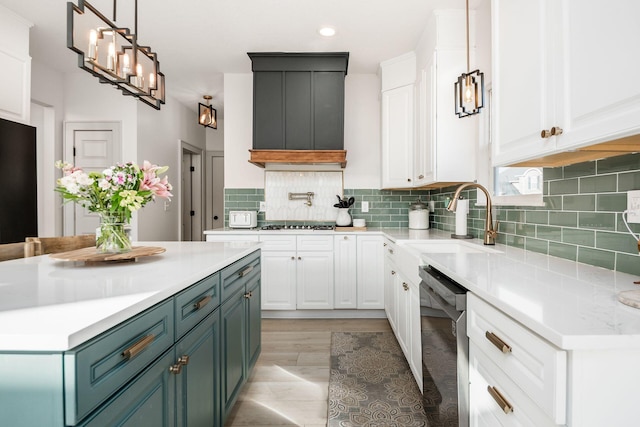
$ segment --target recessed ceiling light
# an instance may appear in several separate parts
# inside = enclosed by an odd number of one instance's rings
[[[326,37],[330,37],[335,35],[337,33],[336,32],[335,28],[330,27],[326,26],[327,27],[323,27],[318,30],[319,34]]]

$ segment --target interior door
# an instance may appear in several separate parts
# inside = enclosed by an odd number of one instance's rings
[[[211,159],[211,167],[212,179],[210,183],[212,191],[211,220],[211,229],[222,228],[224,224],[224,157],[214,156]]]
[[[192,214],[193,210],[192,203],[192,154],[183,149],[182,164],[182,241],[192,241]]]
[[[112,130],[76,130],[74,133],[74,165],[81,168],[86,172],[101,172],[115,163],[114,154],[114,135]],[[85,208],[75,203],[75,221],[74,234],[93,234],[99,225],[99,217],[96,213],[91,213]]]

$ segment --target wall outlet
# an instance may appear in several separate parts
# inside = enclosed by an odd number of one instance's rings
[[[266,210],[266,202],[264,201],[260,201],[259,204],[259,212],[265,212]]]
[[[627,219],[628,223],[640,223],[640,190],[627,191]]]
[[[369,212],[369,202],[367,201],[362,201],[361,204],[361,211],[364,213]]]

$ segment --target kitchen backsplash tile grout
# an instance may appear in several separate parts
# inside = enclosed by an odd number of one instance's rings
[[[640,275],[640,260],[636,241],[628,232],[622,220],[622,213],[626,208],[626,191],[640,189],[640,154],[630,154],[621,156],[556,168],[545,168],[543,172],[544,207],[494,206],[494,220],[500,220],[497,242],[504,244],[627,273]],[[408,190],[344,189],[344,197],[355,197],[355,203],[350,211],[353,218],[364,218],[369,227],[408,227],[409,205],[419,198],[424,202],[433,201],[436,209],[430,213],[430,227],[453,232],[455,228],[455,214],[446,210],[446,204],[455,191],[456,186],[435,190]],[[225,193],[225,226],[228,226],[228,211],[233,210],[258,210],[260,201],[264,199],[264,189],[238,189],[226,188]],[[470,200],[470,211],[468,217],[468,232],[478,238],[483,236],[485,211],[484,206],[476,206],[476,190],[462,191],[463,197]],[[258,213],[258,226],[274,223],[284,224],[284,221],[266,221],[263,213]],[[361,208],[363,200],[369,202],[369,212],[363,213]],[[635,233],[640,233],[640,224],[629,224]]]

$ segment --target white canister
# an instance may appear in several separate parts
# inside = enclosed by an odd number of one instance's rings
[[[427,205],[423,203],[418,199],[416,202],[412,203],[409,207],[409,229],[429,229],[429,211]]]

